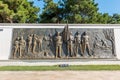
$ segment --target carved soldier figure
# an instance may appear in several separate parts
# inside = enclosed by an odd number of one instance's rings
[[[38,41],[37,39],[38,42],[39,52],[42,51],[42,39],[43,41],[42,37],[39,37],[38,35]]]
[[[56,53],[55,57],[58,58],[56,57],[61,57],[62,45],[62,37],[61,37],[59,32],[57,32],[57,36],[55,37],[55,41],[56,41],[55,45],[56,49],[55,47],[56,51],[55,49]]]
[[[22,57],[24,52],[25,52],[26,42],[23,38],[23,36],[21,36],[19,43],[19,49],[20,59]]]
[[[69,38],[67,42],[67,53],[68,51],[67,57],[69,55],[71,58],[73,55],[73,45],[74,35],[73,37],[72,32],[70,32],[70,34]]]
[[[35,53],[35,51],[37,44],[37,35],[35,33],[33,36],[33,47],[32,52]]]
[[[14,43],[14,48],[13,57],[16,58],[16,54],[19,53],[19,37],[17,37]]]
[[[32,35],[28,35],[28,40],[27,38],[28,42],[28,49],[27,47],[28,52],[30,52],[32,47]]]
[[[81,50],[81,37],[79,32],[77,32],[75,36],[75,49],[74,47],[75,51],[75,57],[78,53],[79,48]],[[81,51],[81,52],[82,52],[83,51]]]
[[[90,52],[89,39],[89,35],[88,37],[87,32],[84,32],[84,34],[82,38],[82,48],[83,54],[87,48],[88,51],[88,55],[91,56]]]

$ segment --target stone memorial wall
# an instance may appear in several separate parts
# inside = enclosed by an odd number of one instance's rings
[[[67,25],[63,28],[15,28],[13,29],[12,42],[12,46],[10,56],[9,58],[12,59],[59,59],[57,58],[64,59],[77,59],[88,58],[107,59],[116,58],[115,46],[115,42],[114,29],[109,29],[93,28],[95,29],[87,28],[69,28],[69,26]]]
[[[42,60],[40,59],[46,60],[44,59],[50,60],[63,59],[61,60],[68,59],[70,60],[77,59],[77,60],[82,59],[120,59],[120,51],[119,47],[120,43],[120,29],[119,27],[120,25],[82,25],[78,24],[73,25],[69,24],[70,25],[62,24],[58,24],[54,25],[48,24],[50,25],[45,24],[41,25],[31,25],[33,24],[27,25],[14,25],[10,24],[12,25],[0,25],[0,38],[1,36],[0,43],[0,60]]]

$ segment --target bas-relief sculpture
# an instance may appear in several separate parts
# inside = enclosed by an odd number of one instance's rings
[[[67,24],[64,29],[60,28],[61,29],[52,29],[54,28],[46,29],[14,29],[13,34],[13,44],[11,52],[11,57],[9,58],[16,59],[48,59],[53,59],[60,58],[64,59],[69,58],[90,58],[115,58],[116,56],[115,52],[114,35],[113,29],[83,29],[79,28],[75,29],[71,28],[69,29]]]

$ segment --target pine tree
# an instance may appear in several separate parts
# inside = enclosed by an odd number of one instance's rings
[[[99,15],[97,5],[99,5],[95,3],[94,0],[60,0],[56,3],[52,0],[44,0],[45,4],[45,6],[43,12],[40,16],[41,17],[40,22],[42,23],[46,22],[51,23],[65,23],[67,21],[70,23],[96,23],[98,21],[97,16]]]
[[[37,21],[38,17],[37,13],[38,13],[40,9],[34,6],[33,7],[33,2],[29,2],[26,0],[0,0],[0,22],[3,23],[35,23]]]

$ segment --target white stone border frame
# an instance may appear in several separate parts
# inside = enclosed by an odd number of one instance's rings
[[[120,32],[120,24],[68,24],[71,29],[72,28],[91,28],[95,29],[93,28],[104,29],[102,28],[107,29],[114,29],[115,41],[115,50],[117,55],[117,59],[120,59],[120,48],[119,50],[120,42],[120,34],[119,36]],[[66,24],[45,24],[47,23],[43,24],[18,24],[20,23],[16,24],[2,23],[0,23],[0,29],[4,29],[2,30],[7,29],[8,30],[9,29],[10,30],[8,34],[9,34],[9,36],[10,37],[11,37],[9,43],[13,41],[11,41],[12,36],[11,36],[10,35],[12,35],[12,33],[13,28],[64,28],[65,25],[68,25]],[[5,57],[5,55],[4,56],[4,58],[2,54],[5,54],[7,53],[4,53],[0,52],[0,60],[9,60],[9,55],[8,54],[10,54],[10,50],[12,49],[10,49],[7,54],[8,57]],[[11,44],[9,44],[9,47],[11,47]],[[3,35],[6,36],[7,38],[7,35]],[[1,48],[0,50],[1,52]]]

